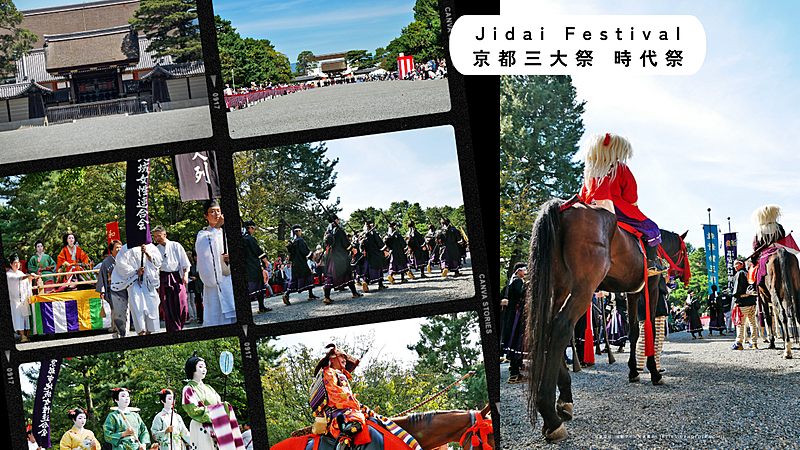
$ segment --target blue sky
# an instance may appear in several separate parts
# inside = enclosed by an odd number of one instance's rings
[[[453,127],[447,126],[325,141],[328,159],[340,158],[335,170],[338,174],[336,187],[331,191],[331,199],[341,198],[342,216],[347,217],[357,209],[372,206],[386,210],[395,201],[419,202],[422,208],[446,205],[456,207],[464,203],[463,199]]]
[[[301,51],[310,50],[316,55],[359,49],[363,49],[372,52],[379,47],[384,47],[393,39],[399,36],[402,29],[413,21],[414,0],[388,0],[379,2],[359,0],[341,2],[336,1],[303,0],[285,1],[236,0],[226,1],[217,0],[213,2],[215,14],[226,20],[230,20],[241,36],[259,39],[269,39],[278,51],[285,54],[293,64]]]
[[[800,231],[800,197],[798,189],[800,157],[800,36],[797,32],[797,19],[800,15],[800,2],[709,1],[655,2],[623,1],[608,2],[547,0],[534,3],[537,14],[589,14],[594,15],[685,14],[697,16],[704,28],[707,40],[706,58],[699,72],[690,76],[572,77],[578,98],[587,101],[584,117],[585,139],[592,134],[612,131],[627,136],[633,144],[634,154],[629,166],[637,178],[640,209],[661,227],[681,233],[689,229],[687,240],[697,247],[703,247],[701,223],[708,223],[707,208],[712,208],[712,221],[727,233],[729,216],[732,230],[739,232],[739,254],[750,255],[754,229],[749,217],[756,208],[768,204],[779,204],[784,212],[781,222],[787,230]],[[516,2],[503,1],[500,14],[511,14]]]

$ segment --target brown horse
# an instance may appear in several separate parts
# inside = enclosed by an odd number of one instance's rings
[[[395,423],[416,438],[421,447],[425,450],[434,449],[452,442],[459,442],[467,433],[464,448],[470,448],[469,444],[472,433],[471,429],[476,421],[476,414],[485,419],[489,418],[490,408],[488,404],[480,411],[434,411],[392,418]],[[493,434],[489,434],[487,440],[491,448],[495,448]]]
[[[390,418],[394,423],[413,436],[424,450],[433,450],[452,442],[459,442],[463,439],[465,443],[464,448],[472,449],[472,434],[482,425],[475,426],[479,419],[489,419],[490,409],[488,405],[480,411],[434,411]],[[320,437],[311,434],[305,436],[289,438],[273,446],[271,450],[303,450],[307,448],[314,448],[313,443],[315,439],[321,439],[319,446],[320,450],[330,447],[335,448],[334,439],[327,435]],[[398,446],[396,442],[400,440],[394,436],[386,437],[384,432],[385,439],[391,439],[394,444],[390,447],[387,442],[382,439],[375,439],[369,444],[355,446],[354,450],[379,450],[383,449],[408,447],[400,442]],[[487,434],[486,430],[477,433],[481,444],[474,446],[475,450],[483,449],[483,438],[493,450],[495,447],[493,434]]]
[[[793,326],[795,330],[794,335],[796,341],[800,342],[797,333],[797,313],[800,308],[800,267],[795,256],[783,248],[779,248],[775,253],[769,256],[766,265],[766,273],[763,280],[763,284],[759,286],[759,292],[762,299],[767,304],[771,305],[772,312],[775,316],[781,329],[781,334],[784,341],[784,349],[783,358],[792,359],[791,344],[789,333],[789,326]],[[774,348],[774,339],[778,330],[771,330],[771,348]],[[773,321],[767,314],[767,325],[773,329]]]
[[[571,380],[564,360],[566,347],[573,333],[575,323],[588,310],[594,291],[600,289],[611,292],[627,292],[631,348],[635,348],[639,332],[637,312],[638,300],[645,287],[645,266],[643,253],[637,238],[618,228],[616,215],[604,209],[582,204],[577,204],[561,211],[564,200],[553,199],[542,206],[533,228],[528,269],[529,288],[527,292],[528,317],[529,387],[529,414],[532,425],[537,426],[537,410],[545,420],[542,432],[549,441],[565,439],[567,433],[562,421],[572,419],[572,403]],[[684,265],[688,265],[683,237],[662,229],[662,248],[677,265],[677,270],[684,270]],[[647,283],[650,302],[649,317],[654,319],[657,300],[657,278],[651,277],[653,282]],[[654,385],[663,384],[662,376],[656,369],[654,356],[648,356],[646,364]],[[630,382],[640,381],[633,350],[628,361]],[[651,320],[651,331],[655,337],[655,322]],[[560,391],[557,403],[555,397],[556,385]]]

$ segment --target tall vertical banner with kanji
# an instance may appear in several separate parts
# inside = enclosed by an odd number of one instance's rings
[[[703,225],[704,229],[705,250],[706,256],[706,262],[708,273],[708,289],[710,294],[712,285],[718,285],[719,259],[718,230],[717,225],[706,224]]]
[[[735,275],[734,262],[738,255],[737,246],[738,244],[736,231],[731,233],[727,233],[723,235],[723,241],[725,253],[726,265],[728,280],[728,288],[732,291],[733,283]]]
[[[175,155],[175,163],[180,195],[182,202],[201,200],[207,200],[213,198],[220,198],[221,194],[215,154],[213,151],[203,151],[191,153]]]
[[[152,243],[150,231],[148,203],[149,169],[149,159],[127,161],[126,180],[126,225],[125,223],[127,248],[131,249],[146,244]]]
[[[54,390],[61,364],[61,359],[41,361],[41,363],[34,402],[32,419],[31,430],[39,446],[46,448],[51,447],[50,434],[50,419]],[[58,411],[60,415],[64,411]]]

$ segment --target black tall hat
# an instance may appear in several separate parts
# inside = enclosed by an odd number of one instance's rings
[[[207,214],[209,209],[213,207],[220,207],[219,200],[214,198],[214,199],[205,200],[203,204],[203,212],[205,216]]]

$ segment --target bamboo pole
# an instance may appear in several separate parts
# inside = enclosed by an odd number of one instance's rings
[[[99,269],[92,269],[88,270],[75,271],[65,272],[55,272],[48,274],[40,274],[42,275],[34,274],[38,277],[64,276],[66,275],[86,273],[99,273]]]
[[[84,281],[78,281],[65,283],[51,284],[44,284],[40,286],[33,287],[33,289],[47,289],[59,287],[64,286],[68,286],[82,284],[87,284],[96,283],[96,280],[88,280]]]

